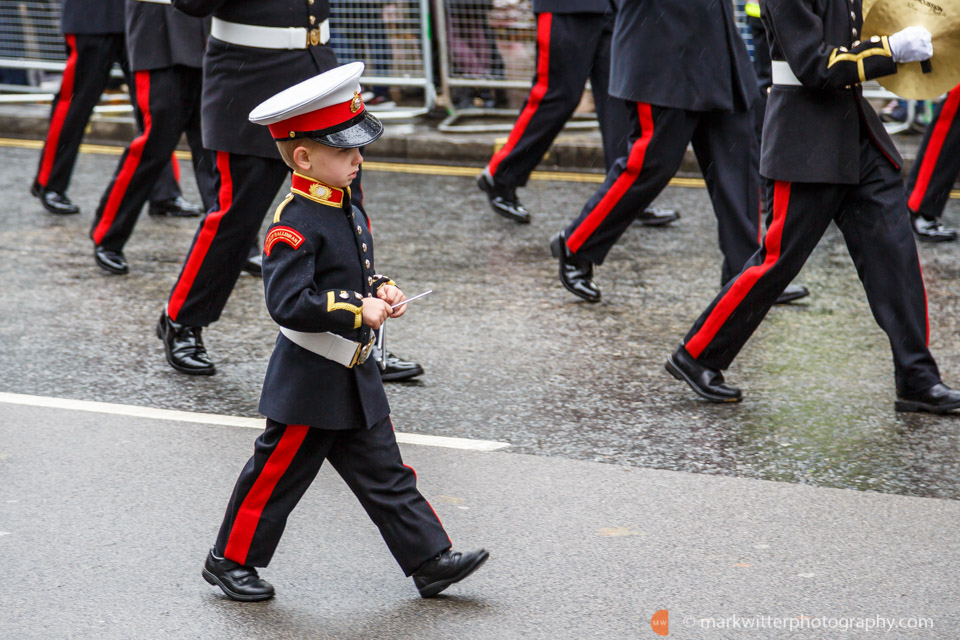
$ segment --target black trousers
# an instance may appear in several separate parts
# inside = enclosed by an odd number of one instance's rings
[[[681,165],[688,143],[692,143],[713,204],[718,223],[720,248],[724,256],[720,282],[726,282],[737,273],[759,246],[760,198],[758,163],[759,153],[752,112],[695,112],[630,102],[629,121],[631,128],[629,152],[614,162],[600,188],[588,201],[579,215],[566,229],[565,236],[571,252],[596,264],[601,264],[612,247],[633,221],[638,211],[643,211],[665,187]]]
[[[66,34],[67,60],[60,88],[52,104],[50,124],[42,152],[35,182],[43,188],[64,193],[68,188],[86,125],[106,86],[114,63],[119,63],[131,90],[131,104],[138,104],[133,91],[135,83],[129,68],[124,34]],[[171,167],[167,166],[150,197],[152,201],[171,199],[181,195]],[[141,132],[143,124],[142,114],[134,106]]]
[[[214,167],[216,156],[203,148],[200,121],[202,69],[182,66],[174,66],[161,69],[135,72],[135,96],[144,124],[142,132],[127,148],[121,157],[113,177],[101,199],[91,230],[91,236],[95,244],[112,251],[121,251],[132,233],[143,206],[160,176],[169,165],[171,157],[184,131],[190,145],[195,176],[204,206],[208,211],[215,206],[217,199],[216,177]]]
[[[265,567],[270,562],[284,529],[288,517],[319,471],[324,459],[328,460],[354,493],[369,516],[378,527],[391,552],[406,575],[410,575],[424,562],[451,547],[451,542],[433,509],[416,487],[416,475],[413,469],[403,464],[390,419],[386,418],[369,429],[343,430],[326,430],[297,425],[286,425],[267,419],[267,427],[255,444],[255,452],[243,469],[230,499],[215,547],[216,553],[243,565]]]
[[[523,186],[579,104],[588,78],[590,79],[604,146],[605,162],[608,169],[616,159],[626,154],[629,131],[627,102],[609,95],[610,50],[614,18],[612,14],[583,13],[569,14],[539,13],[537,17],[537,68],[533,87],[506,143],[492,158],[486,170],[497,183],[510,187]]]
[[[960,86],[950,92],[932,121],[927,128],[907,181],[908,203],[909,209],[928,219],[935,219],[941,216],[948,200],[955,181],[960,173],[960,118],[957,113],[960,108]]]
[[[941,381],[938,368],[927,347],[928,331],[926,296],[916,246],[907,212],[903,183],[899,173],[872,142],[862,126],[860,184],[852,185],[767,181],[765,193],[768,215],[768,228],[761,247],[735,279],[728,283],[703,313],[686,336],[683,344],[692,356],[705,365],[720,370],[728,367],[784,289],[800,270],[832,220],[838,224],[862,282],[875,319],[888,336],[893,353],[897,391],[901,393],[923,391]]]

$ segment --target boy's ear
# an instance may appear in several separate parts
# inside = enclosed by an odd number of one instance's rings
[[[309,170],[312,166],[309,149],[304,145],[296,145],[292,154],[292,158],[295,165],[302,170]]]

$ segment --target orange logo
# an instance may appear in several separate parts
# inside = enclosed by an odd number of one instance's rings
[[[654,632],[661,636],[667,636],[669,632],[668,610],[665,609],[655,612],[650,621],[651,626]]]

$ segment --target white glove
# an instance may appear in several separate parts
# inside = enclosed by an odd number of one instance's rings
[[[890,36],[888,40],[893,60],[898,63],[920,62],[930,59],[933,54],[932,38],[930,33],[926,28],[919,26],[910,26]]]

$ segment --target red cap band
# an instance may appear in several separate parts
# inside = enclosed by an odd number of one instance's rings
[[[339,125],[352,119],[365,110],[364,106],[358,95],[351,100],[304,114],[299,115],[267,126],[275,139],[287,139],[295,136],[290,134],[302,132],[318,131]]]

